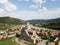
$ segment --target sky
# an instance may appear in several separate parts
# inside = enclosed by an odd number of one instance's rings
[[[60,17],[60,0],[0,0],[0,17],[4,16],[8,16],[17,18],[25,20],[38,19],[51,19]]]

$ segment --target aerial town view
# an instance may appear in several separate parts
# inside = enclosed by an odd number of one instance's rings
[[[60,0],[0,0],[0,45],[60,45]]]

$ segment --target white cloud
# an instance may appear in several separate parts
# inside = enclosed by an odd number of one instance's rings
[[[4,9],[1,9],[0,7],[0,14],[1,14],[5,13]]]
[[[45,7],[43,7],[43,10],[47,11],[47,8]]]
[[[35,3],[35,5],[33,5],[33,4],[28,7],[33,8],[40,9],[38,10],[45,8],[41,5],[47,2],[45,1],[47,0],[33,0],[31,1]]]
[[[3,9],[7,11],[12,11],[17,9],[16,5],[13,4],[7,0],[0,0],[0,3],[3,4]]]
[[[26,20],[33,19],[48,19],[60,17],[60,8],[59,10],[57,9],[52,9],[50,10],[41,10],[41,12],[37,11],[22,11],[18,12],[11,16],[19,18]],[[45,9],[45,7],[43,8]]]
[[[30,8],[34,8],[36,6],[34,5],[30,5],[29,9]]]
[[[29,8],[38,8],[38,6],[36,5],[30,5]]]
[[[7,0],[0,0],[0,3],[7,3],[9,1]]]
[[[39,8],[40,7],[41,8],[43,3],[47,2],[45,1],[47,0],[31,0],[36,3],[36,6],[37,4]]]
[[[28,0],[17,0],[20,1],[30,1]]]
[[[14,12],[14,9],[15,11],[17,7],[13,4],[7,0],[0,0],[0,4],[2,4],[2,7],[0,7],[0,16],[10,16],[8,15],[13,16],[11,15],[9,15]],[[8,13],[9,13],[9,14],[8,14]]]
[[[26,20],[35,19],[48,19],[60,17],[60,8],[58,9],[54,9],[46,10],[41,9],[41,13],[40,11],[25,11],[13,12],[15,13],[11,12],[13,13],[7,13],[7,15],[13,17],[22,19]],[[45,9],[45,7],[43,8]],[[1,14],[0,16],[2,16]],[[6,16],[6,15],[5,14],[5,16]]]
[[[50,0],[54,2],[55,1],[57,0]]]
[[[32,0],[33,2],[38,3],[45,3],[47,1],[45,0]]]
[[[13,11],[17,9],[17,7],[13,4],[9,2],[8,2],[4,4],[6,10],[9,11]]]

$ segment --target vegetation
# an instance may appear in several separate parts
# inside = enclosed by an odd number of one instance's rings
[[[29,20],[27,21],[34,25],[38,24],[37,25],[37,26],[42,27],[44,27],[52,29],[56,29],[60,30],[60,18],[58,18],[54,19],[44,20],[36,19],[38,20]]]
[[[25,24],[25,21],[21,19],[14,18],[10,17],[0,17],[0,23],[7,24],[15,24],[13,25]]]
[[[16,43],[12,41],[12,38],[5,38],[7,39],[0,40],[0,45],[16,45]]]
[[[37,45],[32,43],[31,43],[28,45]]]
[[[27,23],[24,21],[25,20],[15,18],[9,17],[0,17],[0,30],[5,30],[11,28],[11,27],[19,25]]]
[[[60,18],[55,19],[45,20],[31,20],[27,21],[34,25],[36,26],[49,28],[52,29],[56,29],[60,30]],[[20,19],[9,17],[0,17],[0,30],[5,30],[18,25],[22,24],[26,24],[26,21]],[[16,43],[12,42],[12,38],[5,38],[7,39],[0,40],[0,45],[16,45]],[[49,36],[43,36],[49,39],[47,40],[50,40]],[[32,43],[31,43],[28,45],[37,45]],[[58,45],[58,41],[57,40],[56,45]]]
[[[11,24],[0,24],[0,30],[5,30],[15,26],[17,25],[11,25],[13,24],[9,25]]]

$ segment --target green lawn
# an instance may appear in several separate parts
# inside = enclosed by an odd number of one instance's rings
[[[16,43],[12,41],[12,38],[5,38],[7,39],[0,40],[0,45],[16,45]]]

